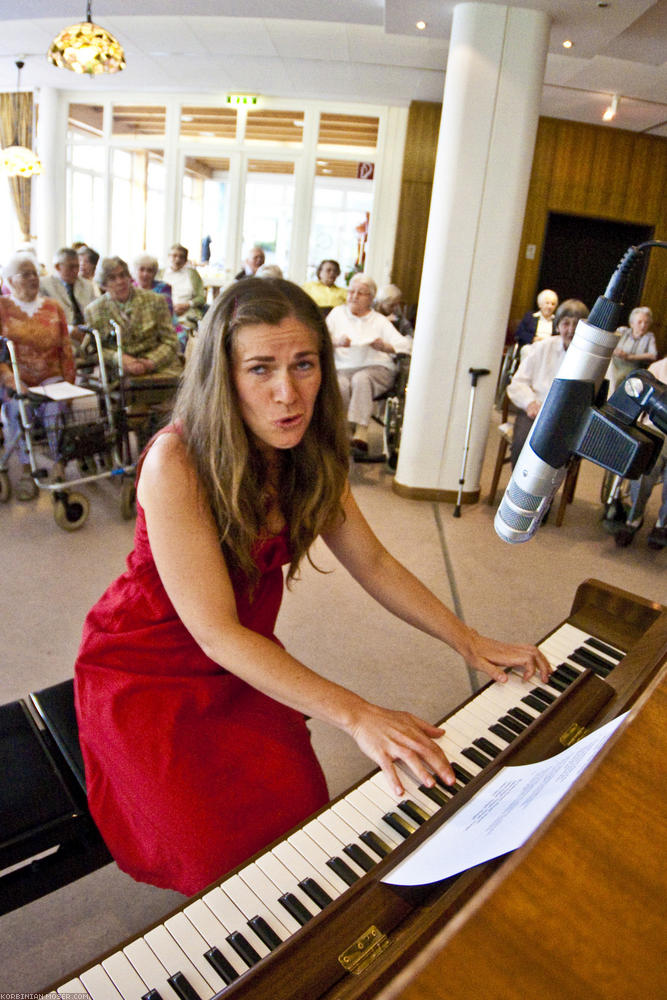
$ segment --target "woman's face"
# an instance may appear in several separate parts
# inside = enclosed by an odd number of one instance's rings
[[[630,322],[631,329],[634,337],[637,339],[645,334],[649,330],[650,322],[648,314],[644,312],[634,314]]]
[[[7,280],[12,290],[14,295],[19,301],[30,302],[37,298],[39,290],[39,277],[36,266],[32,262],[26,261],[21,263],[16,273]]]
[[[137,268],[136,274],[139,287],[146,290],[151,290],[153,286],[153,282],[155,278],[156,270],[154,266],[150,264],[140,264]]]
[[[558,324],[557,330],[561,337],[563,347],[567,350],[573,338],[578,322],[578,318],[573,316],[563,316],[560,320]]]
[[[338,275],[336,266],[331,262],[325,262],[320,269],[319,274],[319,280],[325,285],[329,287],[333,286]]]
[[[370,312],[373,297],[369,288],[366,284],[357,282],[353,279],[348,289],[347,302],[350,312],[356,316],[363,316]]]
[[[538,304],[540,311],[545,319],[551,319],[558,305],[558,300],[555,294],[549,292],[545,292],[540,295]]]
[[[126,302],[130,295],[132,285],[130,276],[120,265],[108,274],[105,286],[106,290],[112,299],[119,302]]]
[[[262,323],[243,327],[236,333],[232,362],[232,375],[238,395],[241,416],[246,426],[259,445],[265,449],[288,449],[298,445],[308,428],[321,382],[321,373],[317,333],[295,317],[287,317],[276,325]]]

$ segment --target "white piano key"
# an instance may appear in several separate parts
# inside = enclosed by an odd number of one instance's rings
[[[224,891],[249,920],[256,916],[262,917],[282,940],[286,940],[290,936],[290,932],[278,917],[272,913],[269,908],[237,874],[224,881]]]
[[[375,834],[387,844],[387,846],[393,849],[396,845],[395,841],[385,837],[383,831],[365,815],[356,808],[351,802],[346,799],[342,799],[332,806],[332,811],[356,830],[358,835],[368,832]],[[363,849],[370,850],[362,842]],[[375,859],[375,851],[371,856]]]
[[[247,924],[247,921],[243,914],[226,894],[218,887],[206,893],[202,898],[229,933],[238,932],[251,944],[260,957],[264,957],[269,954],[270,950]]]
[[[98,965],[80,974],[81,981],[92,1000],[123,1000],[122,996],[116,988],[106,972],[101,965]]]
[[[339,894],[348,888],[347,884],[333,871],[327,865],[328,855],[302,830],[298,830],[288,838],[288,842],[323,876],[338,889]]]
[[[163,924],[145,933],[144,939],[171,976],[180,971],[203,1000],[209,1000],[216,992],[209,982],[198,971],[170,934]]]
[[[278,889],[281,894],[292,893],[306,908],[313,915],[318,912],[318,908],[298,884],[299,879],[270,851],[258,858],[256,864]]]
[[[523,689],[518,693],[515,688],[503,685],[501,690],[493,688],[486,689],[483,694],[485,698],[493,704],[497,704],[502,714],[506,714],[509,709],[515,707],[521,709],[534,720],[538,718],[541,713],[527,705],[521,700],[527,692]]]
[[[474,720],[460,712],[456,712],[448,720],[445,729],[455,727],[457,731],[464,737],[468,739],[468,746],[476,738],[480,735],[480,724],[475,724]]]
[[[390,795],[396,805],[405,800],[411,800],[429,815],[433,815],[439,810],[437,804],[420,791],[417,781],[403,768],[399,768],[399,777],[404,787],[406,795],[396,796],[389,786],[386,775],[382,772],[378,772],[370,779],[386,793]]]
[[[382,810],[357,788],[344,798],[368,819],[372,825],[371,829],[379,835],[383,841],[393,847],[398,846],[404,839],[387,824],[382,817],[386,810]]]
[[[300,925],[282,905],[279,901],[279,897],[283,894],[257,864],[252,864],[241,870],[238,875],[254,894],[263,901],[266,907],[271,911],[272,915],[282,923],[290,935],[299,930]]]
[[[453,718],[448,719],[444,726],[445,730],[445,735],[449,737],[452,742],[457,745],[460,751],[470,746],[473,738],[468,731],[462,731],[457,720]]]
[[[162,1000],[181,1000],[167,981],[169,974],[143,938],[139,938],[125,946],[124,953],[141,978],[147,985],[147,991],[154,989],[158,990]]]
[[[491,724],[497,723],[498,714],[488,703],[482,699],[480,695],[472,701],[467,703],[463,709],[459,710],[459,715],[471,720],[475,719],[478,720],[478,724],[483,724],[487,727]]]
[[[58,987],[57,994],[63,1000],[85,1000],[86,997],[90,998],[81,981],[77,977]]]
[[[445,732],[445,735],[436,739],[436,741],[441,747],[450,763],[457,763],[472,775],[475,776],[482,770],[482,768],[462,755],[460,746],[452,741]]]
[[[366,830],[368,826],[364,826],[361,830],[357,831],[332,807],[319,816],[320,821],[346,846],[353,845],[364,851],[372,861],[377,862],[378,858],[359,837],[358,834]],[[364,818],[358,814],[360,819]]]
[[[322,875],[315,866],[308,862],[302,854],[287,841],[282,841],[271,851],[296,878],[297,882],[309,878],[314,879],[323,890],[333,899],[337,898],[343,891],[334,886],[327,876]],[[311,912],[313,904],[311,900],[308,907]]]
[[[140,977],[125,955],[121,952],[117,952],[105,960],[101,964],[121,995],[126,1000],[138,1000],[148,992],[149,987]]]
[[[164,925],[179,946],[205,980],[209,983],[215,992],[219,992],[226,984],[204,956],[209,947],[206,941],[201,935],[185,914],[181,912],[166,920]]]
[[[247,970],[247,965],[226,941],[227,931],[214,914],[200,898],[184,908],[184,912],[193,925],[206,941],[209,948],[216,947],[240,975]]]
[[[363,876],[364,872],[355,862],[344,853],[343,849],[344,845],[319,818],[308,822],[303,828],[307,835],[319,845],[329,858],[337,858],[345,862],[353,872],[359,876]]]

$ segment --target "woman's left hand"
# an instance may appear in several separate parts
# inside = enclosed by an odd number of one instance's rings
[[[520,644],[508,644],[480,635],[471,629],[470,651],[465,656],[468,666],[487,674],[494,680],[503,683],[507,677],[505,670],[512,667],[522,670],[524,680],[528,680],[537,673],[542,681],[546,683],[552,672],[552,668],[544,656],[535,646]]]

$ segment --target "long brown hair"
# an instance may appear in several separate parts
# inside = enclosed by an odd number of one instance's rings
[[[252,582],[258,575],[251,550],[266,529],[267,463],[241,418],[233,374],[236,333],[245,326],[263,323],[276,325],[289,316],[299,320],[316,333],[321,371],[321,383],[310,424],[298,446],[280,452],[279,506],[288,526],[291,558],[287,581],[295,578],[299,564],[320,532],[333,527],[342,517],[341,499],[348,471],[348,446],[343,409],[336,375],[332,345],[326,325],[316,305],[298,286],[285,280],[246,278],[229,287],[209,310],[196,337],[194,350],[188,361],[173,414],[183,428],[185,442],[217,524],[221,545],[231,569],[241,569]]]

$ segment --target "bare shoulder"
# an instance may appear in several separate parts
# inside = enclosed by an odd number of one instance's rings
[[[180,435],[174,431],[161,434],[155,439],[145,457],[141,469],[138,486],[139,501],[143,503],[143,498],[157,490],[170,492],[190,489],[196,481],[196,473],[188,453],[187,448]]]

